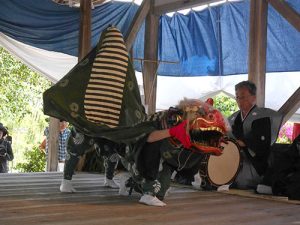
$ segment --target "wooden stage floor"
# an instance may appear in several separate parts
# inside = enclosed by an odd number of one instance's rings
[[[225,193],[217,192],[200,191],[185,187],[173,186],[169,195],[165,200],[167,207],[152,207],[144,205],[138,203],[139,196],[136,194],[132,196],[119,196],[117,190],[108,189],[103,186],[104,175],[100,174],[79,173],[74,176],[73,183],[78,192],[71,194],[59,193],[59,185],[62,178],[62,173],[25,173],[23,174],[0,174],[0,225],[103,225],[167,225],[187,225],[191,224],[200,225],[288,225],[300,224],[300,206],[298,201],[287,201],[287,199],[253,195],[253,193],[234,190]]]

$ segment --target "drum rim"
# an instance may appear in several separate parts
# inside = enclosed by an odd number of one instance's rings
[[[205,176],[201,175],[201,173],[199,169],[199,174],[201,178],[204,177],[208,179],[210,185],[215,187],[219,187],[223,185],[226,185],[231,183],[235,180],[238,175],[240,170],[241,170],[242,166],[242,159],[241,148],[238,143],[237,141],[232,138],[230,138],[226,141],[232,141],[230,142],[234,143],[237,148],[239,152],[240,158],[239,156],[238,168],[234,176],[227,182],[223,184],[217,184],[211,180],[210,175],[209,177],[207,169],[208,165],[208,162],[211,155],[207,155],[207,161],[205,162],[206,166],[205,168],[206,170]]]

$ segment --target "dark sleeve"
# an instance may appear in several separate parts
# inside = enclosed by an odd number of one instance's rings
[[[6,142],[7,150],[7,157],[6,155],[7,159],[7,160],[11,161],[15,158],[14,157],[11,145],[9,142]]]
[[[246,142],[247,146],[256,153],[258,157],[262,156],[263,157],[269,154],[270,147],[271,143],[271,123],[270,118],[266,117],[264,118],[258,119],[254,121],[253,120],[251,134],[249,138]]]

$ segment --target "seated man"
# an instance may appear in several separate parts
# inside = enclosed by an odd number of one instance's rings
[[[268,160],[271,146],[276,140],[281,122],[282,117],[275,111],[265,108],[261,108],[256,105],[256,88],[255,84],[249,81],[242,81],[235,86],[236,98],[237,103],[240,110],[229,117],[229,122],[232,128],[232,133],[230,136],[237,140],[238,145],[241,146],[243,162],[243,166],[236,179],[235,183],[236,187],[241,189],[254,188],[260,183],[265,172],[268,166]]]

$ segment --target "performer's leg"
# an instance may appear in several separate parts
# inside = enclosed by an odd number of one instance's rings
[[[118,156],[115,152],[115,154],[111,156],[110,157],[105,159],[105,175],[106,179],[112,180],[114,176],[114,173],[118,163]]]
[[[162,166],[163,166],[162,171],[159,172],[159,181],[161,185],[161,189],[160,190],[156,195],[158,199],[163,200],[165,197],[167,192],[170,187],[172,172],[173,174],[174,169],[171,168],[167,163],[163,163]]]
[[[119,159],[119,157],[117,153],[112,152],[112,154],[111,154],[106,158],[105,163],[105,182],[104,186],[116,189],[120,187],[119,186],[113,179],[115,172],[115,170],[117,166]]]
[[[81,133],[74,131],[73,130],[68,140],[67,152],[67,156],[65,161],[64,174],[64,179],[63,179],[60,187],[60,191],[63,192],[73,192],[77,191],[72,187],[71,181],[77,164],[81,155],[83,155],[85,151],[86,151],[93,147],[94,142],[93,139],[86,136]]]
[[[166,204],[159,200],[156,196],[156,194],[160,191],[161,187],[161,185],[159,181],[158,180],[159,166],[161,157],[160,152],[160,148],[161,142],[154,142],[152,143],[147,143],[143,149],[142,150],[140,154],[138,165],[139,170],[145,179],[142,183],[143,196],[141,198],[139,202],[147,205],[158,206],[165,206]]]
[[[119,158],[120,158],[117,152],[117,144],[109,140],[102,138],[97,138],[96,140],[96,144],[97,148],[96,148],[98,156],[103,158],[105,171],[105,179],[104,186],[116,189],[120,188],[119,187],[119,186],[113,179],[115,172],[115,170],[118,164]]]
[[[147,180],[152,181],[157,180],[159,171],[159,168],[161,156],[160,149],[161,143],[159,140],[158,142],[148,143],[145,146],[142,150],[139,157],[138,164],[138,169],[141,173],[142,177],[143,177]]]

